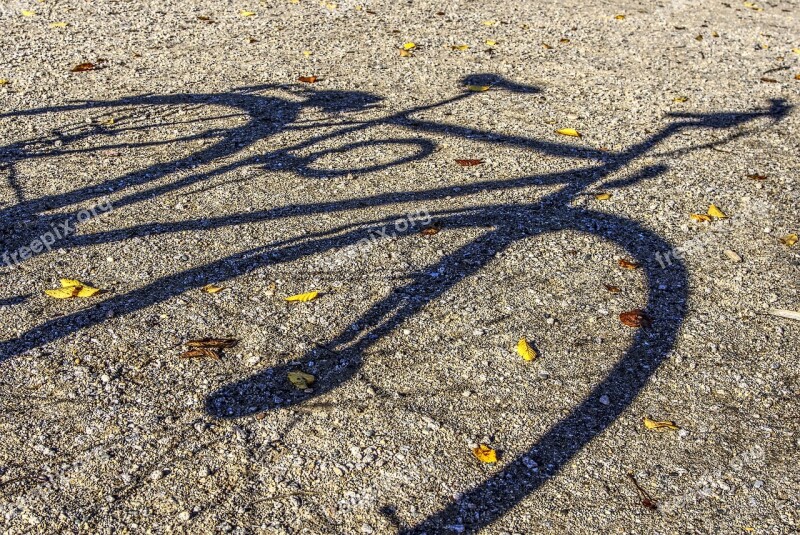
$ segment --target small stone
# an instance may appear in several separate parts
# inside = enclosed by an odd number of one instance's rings
[[[411,334],[411,330],[409,329],[403,329],[403,331],[402,331],[404,335],[409,335]]]
[[[179,520],[184,521],[188,521],[191,517],[191,512],[187,510],[183,510],[178,516]]]
[[[610,405],[610,400],[609,396],[605,395],[604,395],[599,398],[599,402],[604,405]]]
[[[153,471],[152,471],[149,476],[150,480],[156,481],[164,477],[165,473],[163,470],[158,469]]]
[[[724,253],[727,257],[730,260],[735,263],[739,263],[743,260],[742,259],[737,253],[732,250],[728,250],[730,249],[724,251]]]
[[[361,532],[367,534],[371,534],[374,532],[373,527],[368,524],[363,524],[361,527]]]
[[[100,378],[103,383],[107,383],[110,381],[110,377],[106,374],[102,374]]]

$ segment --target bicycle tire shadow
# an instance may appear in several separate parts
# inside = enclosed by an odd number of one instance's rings
[[[644,267],[649,299],[643,309],[655,319],[652,328],[638,330],[630,347],[605,378],[570,413],[555,424],[523,455],[505,462],[500,471],[416,526],[397,526],[402,533],[439,532],[449,525],[463,525],[466,532],[475,532],[491,524],[555,474],[579,450],[609,426],[625,410],[672,348],[686,312],[689,298],[685,266],[678,261],[665,271],[651,261],[653,252],[672,249],[667,241],[638,223],[607,214],[569,207],[569,202],[585,188],[626,167],[667,138],[686,128],[730,128],[762,117],[780,121],[791,109],[782,101],[774,101],[769,109],[742,113],[692,114],[674,115],[675,121],[624,152],[604,155],[590,154],[606,161],[575,171],[466,184],[459,195],[549,184],[564,187],[536,202],[525,205],[490,205],[464,210],[432,214],[451,229],[495,226],[493,230],[444,257],[428,269],[411,274],[411,280],[352,323],[369,326],[366,332],[344,329],[327,344],[326,350],[338,354],[315,370],[319,380],[313,394],[292,393],[287,403],[276,405],[266,396],[295,364],[278,365],[207,396],[207,413],[220,418],[237,418],[299,403],[331,390],[348,380],[361,367],[360,353],[458,283],[486,266],[497,252],[527,237],[563,230],[587,232],[620,245]],[[348,225],[330,232],[267,244],[161,278],[133,292],[111,296],[94,307],[44,322],[16,339],[0,342],[0,356],[7,358],[117,316],[140,310],[198,287],[208,272],[220,281],[250,272],[268,263],[284,263],[354,244],[364,236],[362,227]],[[421,191],[393,193],[343,201],[319,202],[222,217],[166,224],[146,223],[138,227],[73,237],[63,245],[76,247],[119,241],[132,236],[209,229],[250,222],[414,201],[421,202],[453,195],[451,188],[435,188]],[[105,185],[139,185],[172,172],[183,161],[171,161],[92,187],[81,188],[63,195],[24,200],[0,211],[3,221],[19,217],[38,217],[41,211],[95,199]],[[285,118],[261,127],[253,120],[225,135],[224,139],[198,156],[209,165],[287,127],[300,109],[278,102],[287,110]],[[263,113],[265,102],[252,94],[267,85],[229,95],[193,95],[147,96],[104,104],[79,105],[48,110],[55,112],[90,106],[171,104],[189,101],[222,103],[256,115]],[[214,177],[245,163],[237,162],[123,197],[124,206]],[[331,102],[350,110],[374,104],[380,98],[366,94],[327,94],[309,97],[308,103]],[[509,136],[494,141],[575,158],[574,147]],[[626,180],[605,184],[610,187],[625,187],[664,173],[666,165],[649,166]],[[459,136],[460,127],[417,121],[410,128]],[[398,161],[406,163],[428,157],[434,146],[415,138],[418,152]],[[305,168],[314,158],[299,159],[277,150],[266,156]],[[416,108],[393,118],[390,123],[404,125]],[[542,469],[533,474],[522,459],[534,458]],[[320,358],[314,349],[299,360],[301,365]],[[19,160],[26,157],[22,148],[13,145],[12,155]],[[595,402],[603,394],[614,400],[608,407]],[[301,144],[306,147],[328,137],[319,135]],[[408,144],[411,138],[399,138],[394,142]],[[530,91],[508,85],[508,90]],[[243,161],[249,164],[261,161],[254,158]],[[431,270],[444,275],[431,278]],[[35,114],[19,111],[18,116]]]

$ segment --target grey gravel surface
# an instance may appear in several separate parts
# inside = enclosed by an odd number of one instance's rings
[[[0,272],[0,520],[6,533],[794,533],[799,525],[798,322],[768,315],[769,308],[800,310],[800,250],[779,240],[799,230],[800,6],[795,2],[406,1],[31,1],[9,0],[0,7],[0,252],[31,257]],[[186,339],[232,336],[240,341],[217,360],[180,358]],[[95,297],[57,300],[43,294],[61,278],[76,278],[105,290]],[[642,308],[653,325],[634,328],[621,324],[619,313]],[[481,464],[470,451],[483,442],[500,452],[497,464]],[[296,369],[316,376],[305,392],[292,387],[285,374]],[[713,203],[729,216],[705,223],[690,219]],[[513,348],[525,336],[540,356],[524,362]],[[679,430],[648,431],[643,417],[674,421]],[[313,302],[286,303],[285,296],[319,290]],[[200,290],[209,282],[226,288],[214,295]],[[461,167],[455,159],[481,159],[481,165]],[[583,137],[558,135],[560,128],[576,128]],[[71,72],[88,61],[96,70]],[[641,266],[623,270],[620,258]]]

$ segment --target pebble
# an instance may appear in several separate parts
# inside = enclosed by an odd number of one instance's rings
[[[158,469],[153,471],[152,471],[149,476],[150,480],[156,481],[164,477],[165,473],[163,470]]]
[[[724,253],[727,257],[730,260],[735,263],[739,263],[743,260],[742,259],[737,253],[729,249],[724,251]]]
[[[191,512],[187,510],[183,510],[178,516],[179,520],[184,521],[188,521],[191,517]]]
[[[605,395],[604,395],[599,398],[599,402],[604,405],[608,405],[610,404],[610,400],[609,396]]]

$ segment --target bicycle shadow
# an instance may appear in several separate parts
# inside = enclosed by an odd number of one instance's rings
[[[423,270],[410,274],[410,281],[371,307],[350,325],[368,326],[367,330],[343,329],[325,345],[338,358],[319,360],[319,350],[311,350],[299,360],[300,368],[315,360],[317,383],[311,394],[285,388],[285,373],[299,365],[286,362],[208,395],[206,411],[219,418],[238,418],[299,403],[329,391],[351,378],[362,365],[361,354],[431,302],[490,263],[495,254],[528,237],[566,230],[590,233],[623,247],[643,267],[649,293],[643,308],[654,320],[652,328],[638,330],[628,350],[592,392],[523,455],[504,463],[503,469],[416,526],[397,526],[402,533],[439,532],[449,525],[461,525],[470,533],[489,525],[557,473],[574,454],[605,429],[627,408],[672,348],[685,315],[689,297],[685,266],[677,260],[668,271],[651,262],[653,252],[672,249],[668,242],[639,223],[598,212],[569,206],[579,193],[627,167],[669,137],[689,128],[728,129],[761,118],[780,121],[791,109],[782,101],[774,101],[769,109],[742,113],[676,114],[672,123],[621,153],[609,153],[515,136],[490,135],[493,142],[564,157],[601,162],[576,170],[497,181],[485,180],[464,185],[457,194],[449,187],[380,194],[341,201],[322,201],[220,217],[168,223],[146,223],[128,228],[69,237],[62,246],[79,247],[189,230],[204,230],[292,217],[441,199],[452,196],[547,185],[562,187],[534,203],[487,205],[462,210],[433,212],[433,216],[449,229],[483,228],[491,224],[492,229]],[[346,225],[317,234],[277,241],[234,254],[213,262],[163,277],[131,292],[110,296],[96,306],[44,322],[14,340],[0,342],[2,359],[57,340],[74,332],[148,307],[200,286],[210,272],[218,282],[250,272],[264,265],[284,263],[354,245],[364,236],[364,228],[392,221],[396,215],[376,221]],[[301,104],[283,99],[267,100],[255,93],[275,86],[259,86],[224,95],[192,95],[146,96],[107,103],[90,103],[2,115],[23,117],[47,112],[212,102],[244,111],[251,119],[228,132],[203,132],[199,138],[223,138],[211,147],[192,155],[192,161],[211,165],[283,130],[315,128],[292,124],[304,105],[345,112],[363,110],[381,99],[362,92],[310,92]],[[361,141],[300,157],[292,153],[329,139],[380,124],[400,125],[420,133],[437,133],[453,136],[474,135],[476,130],[413,119],[411,115],[432,107],[420,106],[382,120],[343,123],[337,132],[309,137],[289,148],[247,158],[115,199],[114,207],[129,205],[216,177],[243,165],[257,164],[273,170],[289,168],[306,177],[316,176],[311,166],[317,159],[337,151],[370,146],[370,141]],[[22,217],[38,219],[37,230],[53,223],[39,213],[97,199],[110,187],[118,189],[146,185],[189,163],[183,158],[59,195],[26,200],[17,183],[18,203],[0,211],[1,221]],[[434,149],[433,143],[422,138],[393,138],[389,142],[418,147],[414,153],[389,163],[325,172],[325,176],[372,172],[425,159]],[[663,174],[668,167],[655,164],[628,178],[603,184],[608,188],[623,188]],[[14,161],[56,154],[47,150],[32,154],[25,143],[4,148]],[[478,75],[464,81],[492,83],[503,89],[501,78]],[[81,131],[67,138],[67,145],[96,134]],[[266,393],[280,391],[286,401],[276,405]],[[541,469],[535,474],[526,466],[524,459],[535,459]],[[508,91],[531,92],[536,89],[506,84]],[[607,406],[596,402],[603,394],[614,400]],[[13,243],[24,243],[34,233],[17,236]],[[455,102],[467,97],[463,94],[433,105]]]

